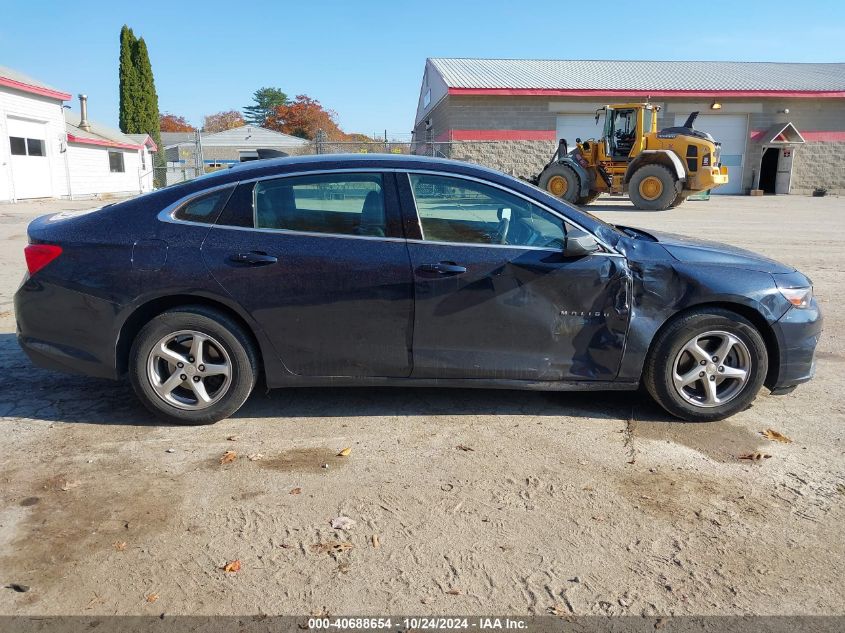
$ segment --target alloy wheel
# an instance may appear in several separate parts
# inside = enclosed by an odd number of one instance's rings
[[[200,410],[210,407],[226,395],[232,382],[232,363],[226,350],[213,336],[193,330],[181,330],[162,337],[151,349],[147,364],[148,379],[156,394],[168,404],[183,410]]]
[[[709,331],[692,337],[681,349],[674,360],[672,379],[675,390],[684,400],[698,407],[710,408],[726,404],[738,396],[743,390],[750,377],[752,366],[751,354],[746,344],[735,335],[725,331]]]

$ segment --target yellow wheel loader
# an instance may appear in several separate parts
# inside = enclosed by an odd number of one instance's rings
[[[569,152],[566,139],[560,139],[557,151],[543,170],[532,182],[552,194],[569,202],[581,205],[590,203],[602,193],[621,194],[626,192],[637,209],[662,210],[677,207],[691,194],[715,188],[728,182],[727,167],[721,166],[719,159],[720,145],[709,134],[692,128],[699,112],[693,112],[683,126],[657,130],[658,105],[640,104],[606,105],[596,111],[596,124],[604,115],[604,130],[601,139],[576,140],[576,146]]]

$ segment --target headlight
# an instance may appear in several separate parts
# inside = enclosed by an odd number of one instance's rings
[[[781,288],[779,289],[782,295],[795,307],[803,309],[809,306],[813,297],[813,289],[811,285],[810,287],[786,288]]]

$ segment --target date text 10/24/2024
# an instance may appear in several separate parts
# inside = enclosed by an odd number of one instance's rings
[[[406,630],[414,629],[443,630],[524,630],[528,628],[528,621],[518,618],[478,617],[473,618],[461,617],[409,617],[397,618],[336,617],[332,618],[312,618],[308,620],[308,628],[314,630],[322,629],[329,630],[368,630],[393,629],[394,622]]]

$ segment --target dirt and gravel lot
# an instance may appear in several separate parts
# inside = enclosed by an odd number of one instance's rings
[[[550,608],[578,614],[844,614],[845,422],[845,283],[845,201],[839,198],[723,197],[661,213],[634,212],[623,200],[595,206],[605,220],[700,235],[747,247],[796,265],[814,279],[826,320],[815,380],[786,397],[761,396],[750,410],[718,424],[688,424],[671,419],[638,394],[563,394],[451,390],[294,390],[255,394],[236,417],[211,427],[187,428],[158,425],[137,403],[126,384],[59,375],[33,368],[16,345],[11,300],[22,275],[26,223],[37,214],[58,208],[84,208],[98,203],[39,203],[0,207],[0,417],[4,439],[0,464],[0,583],[29,585],[27,593],[0,588],[0,614],[410,614],[546,614]],[[357,521],[350,531],[333,530],[328,522],[341,514]],[[759,434],[770,427],[790,437],[792,444],[774,443]],[[758,464],[737,459],[752,450],[772,455]],[[239,559],[241,571],[227,572],[220,568]],[[232,462],[220,464],[227,450],[238,454]]]

